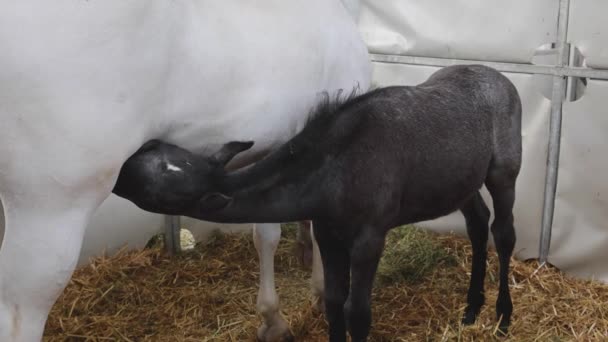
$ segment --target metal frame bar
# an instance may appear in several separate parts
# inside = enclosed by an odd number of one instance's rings
[[[573,77],[603,79],[608,79],[608,70],[577,67],[573,67],[566,65],[554,65],[556,66],[495,62],[476,60],[455,59],[428,57],[406,56],[400,55],[370,54],[372,62],[388,63],[395,64],[404,64],[439,67],[443,67],[460,64],[479,64],[488,66],[503,72],[533,74],[539,74],[566,77]]]
[[[164,227],[164,239],[165,247],[167,251],[170,255],[175,255],[181,253],[181,245],[180,232],[181,220],[180,216],[164,215],[165,222]]]

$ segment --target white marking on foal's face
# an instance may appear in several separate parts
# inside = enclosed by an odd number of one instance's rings
[[[182,172],[183,170],[181,168],[171,164],[167,164],[167,170],[177,172]]]

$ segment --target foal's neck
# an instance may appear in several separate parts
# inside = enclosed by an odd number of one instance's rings
[[[226,175],[221,182],[221,191],[232,198],[231,204],[220,213],[215,219],[225,218],[231,222],[257,222],[276,223],[312,219],[323,194],[317,189],[311,188],[309,185],[315,182],[319,163],[315,163],[310,157],[310,151],[301,151],[297,154],[291,154],[287,143],[281,149],[249,167],[235,171]]]

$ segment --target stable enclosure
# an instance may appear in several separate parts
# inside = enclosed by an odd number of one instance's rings
[[[556,266],[567,273],[580,277],[608,280],[608,267],[604,261],[608,256],[608,205],[608,155],[602,150],[608,145],[605,100],[608,94],[608,24],[600,14],[608,11],[608,4],[596,0],[488,1],[481,2],[468,0],[452,1],[366,0],[362,3],[359,24],[361,33],[368,46],[374,68],[373,81],[375,85],[413,85],[419,83],[440,67],[458,63],[481,63],[497,68],[514,82],[523,101],[523,152],[522,172],[518,180],[515,212],[517,237],[515,256],[520,259],[539,258]],[[181,218],[181,223],[139,210],[128,202],[112,195],[99,209],[87,231],[81,255],[81,264],[104,251],[111,253],[126,244],[134,248],[143,247],[151,236],[164,230],[170,231],[182,226],[192,230],[198,239],[204,239],[211,230],[217,228],[233,231],[249,230],[251,225],[222,225]],[[420,225],[439,232],[453,231],[465,235],[464,221],[457,214]]]
[[[603,150],[608,143],[605,132],[608,128],[604,104],[608,89],[608,24],[600,14],[608,10],[608,4],[593,0],[547,0],[530,2],[521,0],[506,3],[495,0],[482,2],[464,0],[448,2],[437,0],[423,2],[390,0],[384,1],[362,1],[359,25],[362,35],[368,46],[374,68],[373,81],[376,86],[397,85],[414,85],[421,82],[440,67],[455,64],[485,64],[500,70],[516,85],[523,102],[523,152],[522,172],[518,180],[515,214],[517,237],[515,256],[521,259],[537,258],[575,276],[608,281],[608,268],[604,261],[608,256],[608,205],[608,157]],[[466,235],[463,219],[457,214],[419,225],[440,232],[454,231]],[[187,219],[190,227],[200,232],[216,226]],[[175,230],[179,224],[164,226],[167,231]],[[490,200],[486,191],[483,198]]]
[[[359,26],[369,47],[375,69],[374,80],[378,85],[418,83],[439,67],[457,63],[481,63],[497,68],[515,83],[523,101],[523,153],[522,170],[518,179],[515,209],[515,222],[517,237],[515,256],[521,259],[538,258],[554,265],[566,273],[585,278],[593,278],[608,281],[608,267],[605,262],[608,255],[608,201],[608,155],[603,151],[608,143],[606,132],[608,128],[605,106],[608,84],[608,26],[601,13],[608,11],[608,3],[593,0],[493,1],[394,1],[365,1]],[[438,231],[454,230],[464,234],[464,223],[457,214],[423,225]]]
[[[518,180],[514,213],[517,238],[514,255],[518,260],[536,259],[553,265],[566,274],[583,279],[592,279],[608,282],[608,181],[608,155],[604,151],[608,143],[608,113],[606,109],[608,98],[608,21],[603,17],[608,11],[608,2],[599,0],[515,0],[506,2],[497,0],[476,1],[472,0],[363,0],[360,8],[359,29],[368,47],[373,67],[373,82],[376,86],[397,85],[415,85],[443,66],[455,64],[484,64],[502,71],[515,85],[521,97],[523,106],[523,153],[522,168]],[[114,253],[127,244],[129,249],[143,248],[154,235],[163,232],[173,239],[168,248],[176,249],[179,228],[189,228],[200,242],[205,240],[211,230],[218,228],[224,231],[250,231],[251,225],[223,225],[177,217],[166,217],[141,211],[131,203],[112,195],[101,206],[87,229],[79,261],[80,265],[87,265],[92,257]],[[441,219],[422,223],[420,227],[436,232],[466,236],[464,221],[459,212]],[[0,234],[3,229],[4,218],[0,209]],[[513,299],[516,307],[518,303],[518,291],[514,291]],[[517,279],[518,283],[526,279],[522,270]],[[491,200],[484,188],[483,197],[489,204]],[[246,314],[252,319],[256,315],[253,311]],[[253,310],[255,305],[252,301],[246,304]],[[515,311],[515,318],[523,313]],[[300,301],[299,306],[309,305]]]

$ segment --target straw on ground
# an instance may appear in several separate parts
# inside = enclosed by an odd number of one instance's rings
[[[140,251],[122,251],[111,257],[96,258],[89,266],[77,270],[68,286],[53,308],[46,327],[45,341],[170,341],[253,341],[260,321],[255,311],[258,272],[257,257],[250,234],[215,234],[209,241],[196,247],[193,251],[177,257],[168,257],[157,247]],[[485,341],[495,339],[496,323],[493,304],[497,293],[497,263],[494,250],[490,252],[486,291],[487,303],[475,325],[466,328],[459,324],[464,307],[470,268],[470,245],[467,239],[453,235],[438,235],[409,228],[402,228],[391,233],[380,269],[373,299],[374,322],[370,339],[376,341]],[[550,266],[539,266],[536,261],[525,262],[514,261],[512,265],[512,292],[515,308],[510,336],[505,341],[600,341],[608,339],[608,286],[596,282],[576,280],[566,276]],[[294,245],[293,229],[286,229],[276,257],[277,286],[283,309],[298,341],[326,341],[326,325],[322,314],[311,310],[309,290],[309,271],[302,270],[291,251]]]

